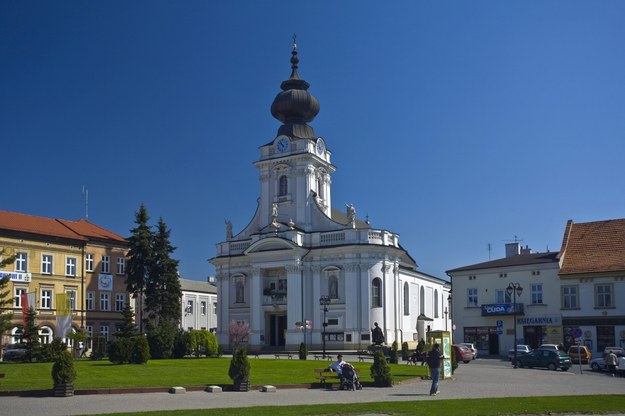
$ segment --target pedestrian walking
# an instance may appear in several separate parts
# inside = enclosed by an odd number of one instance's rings
[[[430,351],[427,356],[427,362],[432,380],[430,391],[431,396],[435,395],[439,393],[438,386],[442,361],[444,355],[440,351],[440,347],[438,343],[435,343]]]
[[[609,350],[607,355],[606,356],[605,361],[608,368],[613,378],[614,377],[615,377],[616,370],[616,366],[618,361],[617,357],[612,350]]]

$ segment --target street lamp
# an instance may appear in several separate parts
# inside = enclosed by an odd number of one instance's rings
[[[323,306],[323,332],[322,336],[323,348],[323,357],[325,360],[326,354],[326,326],[327,328],[326,314],[328,311],[327,305],[331,303],[330,297],[326,295],[320,297],[319,301],[321,306]]]
[[[449,313],[449,320],[451,321],[452,327],[451,325],[452,333],[452,340],[453,338],[454,327],[453,322],[453,312],[452,293],[450,289],[450,291],[447,300],[448,301]]]
[[[508,287],[506,288],[506,292],[508,296],[513,296],[513,315],[514,323],[513,327],[514,335],[514,341],[513,345],[514,351],[514,367],[512,368],[517,368],[517,338],[516,340],[517,332],[517,324],[516,320],[517,310],[517,296],[521,296],[523,289],[519,283],[509,283]]]
[[[448,331],[448,318],[447,320],[448,312],[447,308],[446,306],[444,311],[445,319],[445,331]]]

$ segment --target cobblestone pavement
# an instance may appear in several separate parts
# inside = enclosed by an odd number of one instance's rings
[[[392,388],[365,388],[359,391],[346,391],[296,388],[292,389],[280,389],[276,392],[264,393],[259,391],[211,393],[197,391],[180,394],[158,393],[81,395],[68,398],[36,397],[0,397],[0,407],[5,415],[39,415],[54,416],[161,410],[212,408],[232,408],[239,407],[300,404],[430,400],[469,398],[606,394],[625,394],[625,378],[613,378],[604,373],[596,373],[589,371],[580,372],[579,367],[574,367],[567,372],[538,369],[513,369],[509,362],[497,359],[479,358],[468,364],[461,364],[453,379],[440,381],[440,395],[429,396],[430,381],[417,380],[403,383]]]

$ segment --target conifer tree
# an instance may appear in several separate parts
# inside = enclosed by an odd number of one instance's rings
[[[170,242],[170,231],[161,217],[157,225],[157,229],[153,236],[152,245],[153,256],[149,273],[150,278],[146,286],[145,298],[146,312],[149,316],[150,321],[156,325],[161,321],[166,320],[171,323],[177,325],[181,317],[181,288],[177,268],[180,261],[170,258],[175,249]]]
[[[129,241],[128,262],[126,283],[128,292],[132,294],[135,299],[139,298],[139,303],[138,308],[140,333],[143,333],[143,295],[149,279],[149,273],[153,256],[152,247],[153,233],[148,223],[149,217],[145,206],[141,204],[139,210],[135,214],[135,223],[137,226],[131,230],[131,235],[128,240]]]
[[[118,330],[114,335],[119,338],[130,338],[137,335],[137,328],[134,319],[135,315],[129,303],[127,303],[121,313],[122,313],[123,320],[121,325]]]

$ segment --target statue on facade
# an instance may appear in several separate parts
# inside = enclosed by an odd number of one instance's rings
[[[353,226],[355,225],[356,217],[356,211],[353,205],[354,204],[348,204],[346,205],[347,209],[347,215],[348,223]]]
[[[226,239],[228,240],[232,238],[232,224],[230,220],[225,220],[226,230]]]

